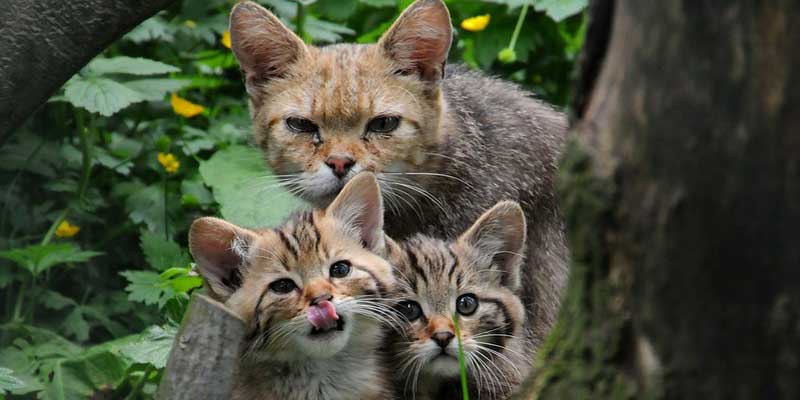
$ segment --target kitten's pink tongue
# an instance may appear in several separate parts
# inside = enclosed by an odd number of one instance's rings
[[[308,308],[307,317],[310,323],[316,328],[320,330],[327,330],[335,326],[339,317],[333,304],[330,301],[324,300]]]

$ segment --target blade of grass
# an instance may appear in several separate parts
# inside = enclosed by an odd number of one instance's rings
[[[453,320],[458,347],[458,358],[460,370],[460,376],[461,384],[462,388],[463,400],[469,400],[469,396],[468,389],[466,368],[462,342],[461,337],[460,330],[456,314],[453,314],[452,319]]]

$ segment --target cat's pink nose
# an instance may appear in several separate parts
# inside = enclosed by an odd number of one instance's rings
[[[355,161],[351,157],[343,156],[331,156],[326,159],[325,163],[333,172],[338,178],[343,178],[349,171],[354,164],[355,166]]]

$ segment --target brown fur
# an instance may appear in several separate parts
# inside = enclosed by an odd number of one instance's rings
[[[232,46],[246,75],[255,138],[266,159],[287,186],[318,206],[326,206],[346,182],[362,171],[375,172],[380,182],[387,209],[386,233],[399,240],[421,233],[450,240],[466,229],[481,213],[503,199],[519,202],[529,222],[527,226],[526,267],[522,269],[520,296],[525,307],[532,350],[539,347],[555,321],[567,273],[567,254],[554,185],[556,169],[565,139],[566,121],[563,115],[513,84],[458,67],[443,68],[452,37],[448,11],[440,0],[419,0],[410,6],[376,45],[341,44],[322,48],[306,45],[265,10],[252,3],[241,3],[232,13]],[[387,134],[374,134],[366,129],[369,120],[382,115],[400,116],[399,128]],[[330,155],[351,157],[356,165],[341,179],[332,175],[325,163]],[[288,117],[303,117],[319,126],[315,134],[290,132],[285,122]],[[271,65],[280,61],[281,69],[265,70],[259,66],[266,62]],[[237,29],[240,23],[253,28]]]
[[[210,293],[245,320],[249,332],[237,376],[233,399],[243,400],[353,398],[386,398],[389,385],[378,362],[377,349],[383,341],[379,322],[383,312],[370,311],[385,308],[379,300],[394,286],[390,264],[374,254],[383,247],[383,237],[375,234],[381,230],[382,210],[375,177],[365,175],[350,183],[340,196],[342,202],[334,202],[328,209],[297,213],[276,229],[253,230],[242,228],[214,218],[201,218],[194,222],[190,231],[190,248]],[[314,339],[306,314],[312,300],[322,295],[330,296],[344,322],[344,330],[332,334],[336,339]],[[352,266],[349,275],[339,278],[331,277],[328,272],[331,265],[343,260]],[[275,292],[270,285],[284,279],[291,279],[297,286],[289,293]]]

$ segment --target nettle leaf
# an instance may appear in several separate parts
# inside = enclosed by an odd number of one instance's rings
[[[164,218],[165,211],[164,194],[164,189],[162,185],[157,184],[146,186],[138,184],[138,190],[132,192],[126,200],[126,206],[129,211],[130,219],[135,223],[144,223],[150,231],[157,232],[163,234],[166,228]]]
[[[63,323],[64,332],[69,336],[73,337],[80,342],[88,340],[89,336],[90,326],[84,317],[80,307],[75,307],[64,320]]]
[[[109,78],[97,77],[83,77],[77,74],[64,85],[64,93],[66,100],[76,107],[83,108],[91,112],[98,113],[104,116],[110,116],[130,105],[138,102],[145,101],[146,97],[139,92]]]
[[[342,35],[354,35],[356,32],[346,26],[322,20],[309,16],[306,20],[305,30],[315,42],[332,43],[342,40]]]
[[[561,21],[571,16],[582,12],[587,6],[588,0],[536,0],[534,3],[534,8],[538,11],[543,11],[554,20],[557,22]]]
[[[171,26],[166,20],[159,16],[156,16],[146,20],[122,38],[138,44],[149,41],[173,42],[174,38],[175,27]]]
[[[124,289],[129,293],[128,300],[141,302],[148,305],[160,304],[163,297],[167,294],[163,287],[160,285],[161,281],[157,273],[149,271],[124,271],[119,274],[123,276],[129,281],[129,285]]]
[[[179,245],[173,241],[169,240],[165,240],[164,236],[150,232],[143,232],[141,235],[141,248],[148,263],[153,268],[159,270],[165,270],[172,267],[184,267],[191,262],[189,255],[181,249]]]
[[[220,205],[222,216],[234,224],[255,228],[276,225],[282,221],[293,211],[300,207],[304,207],[305,203],[284,190],[279,186],[275,186],[278,182],[264,164],[259,151],[248,146],[234,145],[214,154],[209,160],[200,162],[200,172],[206,184],[213,189],[214,198]]]
[[[66,307],[71,306],[75,306],[79,305],[74,300],[63,295],[55,291],[51,290],[45,290],[41,296],[40,300],[43,305],[48,308],[54,310],[60,310]]]
[[[85,67],[86,73],[90,75],[122,74],[137,75],[150,75],[165,74],[173,72],[180,72],[179,68],[157,61],[144,58],[138,58],[123,56],[109,58],[95,58]]]
[[[142,79],[129,81],[122,83],[127,87],[139,93],[146,101],[156,101],[163,100],[168,93],[176,92],[190,85],[193,81],[185,79],[179,79],[161,78],[159,79]]]
[[[56,265],[65,263],[76,262],[85,262],[94,257],[103,253],[92,251],[83,251],[75,245],[70,243],[65,243],[61,244],[35,245],[22,248],[0,251],[0,258],[7,259],[15,262],[35,276]]]
[[[386,7],[395,6],[396,4],[396,0],[359,0],[360,2],[369,6],[376,7]]]
[[[139,339],[119,348],[120,353],[128,357],[136,363],[153,365],[155,367],[160,369],[165,367],[174,338],[177,333],[177,327],[173,326],[164,326],[166,327],[153,326],[143,333]]]
[[[10,369],[0,367],[0,395],[6,394],[10,392],[14,392],[22,389],[26,386],[25,382],[13,375],[14,372]]]

